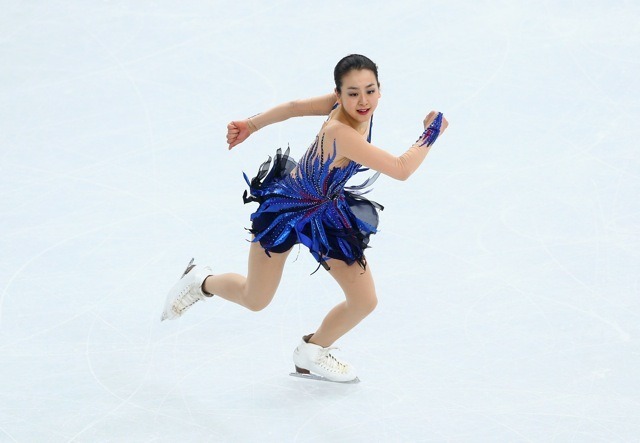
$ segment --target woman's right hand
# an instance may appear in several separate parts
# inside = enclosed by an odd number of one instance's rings
[[[227,126],[227,141],[229,150],[235,146],[241,143],[248,138],[251,133],[249,126],[248,118],[247,120],[234,121],[230,122]]]

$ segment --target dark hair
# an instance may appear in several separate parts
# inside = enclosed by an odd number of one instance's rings
[[[371,60],[365,56],[357,54],[351,54],[341,59],[334,68],[334,78],[337,92],[341,94],[342,80],[343,76],[352,70],[361,70],[365,69],[373,72],[379,87],[378,72],[377,65]]]

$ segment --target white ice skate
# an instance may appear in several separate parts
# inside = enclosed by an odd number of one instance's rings
[[[339,359],[332,354],[331,351],[338,348],[324,348],[318,345],[307,342],[311,336],[305,336],[302,341],[294,351],[293,356],[296,372],[289,374],[297,377],[316,380],[327,381],[342,383],[357,383],[360,381],[357,376],[355,368],[350,364]]]
[[[203,300],[211,296],[204,293],[202,289],[202,285],[207,277],[213,274],[210,267],[194,265],[194,259],[192,258],[182,276],[180,280],[172,287],[167,296],[163,312],[160,321],[177,319],[189,308],[198,301]]]

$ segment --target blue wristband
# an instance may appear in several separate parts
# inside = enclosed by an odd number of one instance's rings
[[[419,143],[419,146],[425,146],[430,147],[436,140],[440,133],[443,115],[441,112],[438,112],[437,116],[431,124],[424,131],[420,137],[415,143]]]

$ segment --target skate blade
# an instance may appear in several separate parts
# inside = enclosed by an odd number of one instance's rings
[[[188,264],[185,270],[181,276],[181,279],[191,271],[195,265],[193,264],[194,262],[194,258],[192,258]],[[162,313],[160,321],[164,321],[170,318],[167,312],[167,308],[166,304],[168,299],[171,292],[167,295],[167,299],[165,302],[165,307]],[[176,318],[178,317],[173,317]]]
[[[186,268],[181,277],[181,278],[188,274],[195,265],[193,264],[194,262],[194,258],[192,258]]]
[[[347,381],[338,381],[330,380],[324,377],[314,374],[307,374],[295,372],[291,372],[289,376],[310,380],[322,381],[326,382],[342,384],[356,384],[360,382],[359,378],[356,377],[355,379]]]

